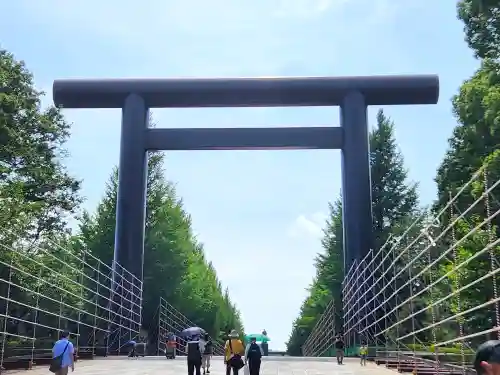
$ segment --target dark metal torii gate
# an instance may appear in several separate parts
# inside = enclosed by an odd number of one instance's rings
[[[132,79],[110,80],[55,80],[53,87],[54,104],[66,108],[122,108],[122,125],[114,259],[142,281],[143,273],[144,233],[145,219],[147,159],[147,150],[296,149],[342,149],[342,186],[345,266],[346,271],[355,259],[361,259],[372,247],[372,218],[367,105],[380,105],[436,104],[439,96],[439,81],[436,75],[410,76],[271,78],[205,79]],[[194,128],[168,129],[148,128],[148,112],[150,108],[229,107],[275,107],[280,106],[341,106],[340,127],[244,128]]]

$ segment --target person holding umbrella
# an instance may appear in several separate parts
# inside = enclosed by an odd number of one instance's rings
[[[202,354],[204,351],[204,342],[200,339],[206,332],[202,329],[198,327],[191,327],[181,332],[181,335],[187,338],[186,349],[187,364],[188,370],[188,375],[194,375],[196,371],[196,375],[201,375]]]
[[[245,336],[245,338],[247,342],[251,341],[251,338],[254,338],[256,340],[257,344],[259,344],[262,350],[263,356],[267,356],[268,354],[268,342],[272,340],[268,337],[266,331],[264,330],[262,334],[249,334]]]
[[[196,371],[196,375],[201,375],[202,355],[204,351],[204,343],[200,340],[200,336],[193,336],[186,344],[186,353],[187,359],[188,375],[194,375]]]

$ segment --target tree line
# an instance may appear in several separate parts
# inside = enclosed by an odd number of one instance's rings
[[[71,134],[71,127],[59,109],[52,106],[42,109],[41,98],[44,93],[35,89],[33,76],[24,63],[6,50],[0,48],[0,123],[0,244],[0,331],[7,331],[7,342],[17,346],[22,339],[33,334],[34,326],[28,322],[38,321],[37,342],[43,342],[43,337],[52,342],[55,333],[46,327],[73,328],[77,317],[87,308],[81,304],[94,304],[98,297],[89,292],[96,271],[89,268],[83,276],[76,271],[84,259],[96,267],[95,259],[112,266],[118,173],[117,167],[112,171],[103,197],[93,213],[82,211],[81,181],[64,167],[64,160],[67,155],[65,144]],[[244,330],[240,315],[227,290],[223,287],[211,262],[206,259],[202,244],[193,233],[191,219],[175,189],[175,184],[165,178],[163,171],[163,157],[161,153],[150,153],[148,159],[149,169],[147,179],[148,190],[147,201],[142,317],[143,327],[152,337],[158,328],[158,307],[162,297],[215,338],[230,329]],[[82,296],[60,308],[52,303],[60,298],[61,291],[70,296]],[[77,225],[70,226],[70,219],[78,216]],[[52,298],[43,304],[41,296]],[[102,289],[106,286],[101,276]],[[14,288],[14,283],[25,288]],[[51,282],[40,283],[40,279]]]
[[[452,111],[457,123],[448,143],[448,148],[436,174],[437,196],[431,208],[420,207],[417,184],[408,179],[403,157],[398,150],[393,131],[394,124],[381,110],[378,114],[376,126],[370,134],[374,249],[380,249],[391,235],[397,235],[424,212],[434,216],[442,210],[450,199],[450,192],[456,192],[473,177],[481,167],[487,166],[487,178],[491,184],[500,178],[500,60],[500,1],[462,0],[457,3],[457,17],[464,23],[465,40],[481,63],[479,69],[461,85],[457,94],[451,99]],[[289,355],[301,355],[303,345],[329,302],[333,299],[337,305],[336,327],[342,331],[342,297],[341,292],[344,275],[342,228],[342,204],[340,198],[329,205],[329,217],[325,225],[322,246],[323,250],[315,259],[316,275],[308,290],[309,296],[304,300],[297,318],[294,322],[287,346]],[[437,298],[458,290],[457,278],[465,285],[488,273],[500,248],[494,245],[489,254],[478,256],[459,272],[448,274],[452,266],[441,263],[433,272],[434,280],[444,275],[444,281],[435,292]],[[415,335],[417,342],[427,344],[437,341],[445,341],[458,336],[458,323],[468,328],[467,334],[484,331],[495,325],[495,312],[499,306],[490,307],[445,324],[437,332],[436,338],[428,331]],[[444,303],[436,313],[442,318],[481,304],[497,297],[490,278],[489,284],[480,291],[474,290],[455,293],[462,299],[455,297]],[[456,250],[456,262],[463,261],[480,252],[493,238],[499,238],[500,219],[496,216],[491,222],[491,227],[484,226],[466,239]],[[452,205],[456,213],[453,217],[448,214],[436,230],[441,232],[476,200],[480,199],[485,187],[484,179],[479,179]],[[483,206],[476,208],[467,219],[456,220],[454,233],[455,239],[464,237],[473,228],[499,209],[499,200],[490,194],[490,212],[486,212]],[[432,251],[433,258],[447,250],[452,242],[451,233],[447,233]],[[423,326],[432,324],[431,312],[427,311],[418,323]],[[418,309],[431,303],[427,296],[415,300]],[[484,340],[483,336],[460,344],[471,347]],[[423,280],[411,286],[414,293],[431,281]],[[407,321],[400,326],[402,331],[413,332]],[[415,238],[422,228],[420,223],[409,236]],[[424,269],[424,263],[415,262],[415,272]]]

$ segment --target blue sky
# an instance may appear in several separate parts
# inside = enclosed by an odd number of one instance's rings
[[[1,45],[26,61],[35,76],[36,85],[48,93],[46,103],[50,103],[52,81],[61,78],[294,76],[438,73],[441,80],[441,97],[437,106],[388,107],[384,110],[396,122],[396,136],[413,180],[419,181],[422,203],[429,203],[435,196],[434,177],[455,123],[449,100],[464,79],[470,76],[478,65],[463,40],[462,26],[455,16],[455,0],[247,0],[151,0],[143,2],[126,0],[85,1],[46,0],[42,1],[18,0],[2,4]],[[321,249],[319,240],[327,211],[327,202],[336,199],[340,190],[340,153],[335,151],[211,151],[168,153],[165,165],[167,177],[176,182],[187,209],[192,214],[195,231],[205,244],[207,254],[240,310],[248,333],[268,329],[274,349],[283,348],[308,286],[314,275],[313,258]],[[67,164],[71,172],[83,180],[84,207],[93,211],[102,196],[105,182],[118,159],[120,114],[117,110],[68,110],[64,113],[73,124]],[[153,111],[159,127],[221,127],[338,125],[337,108],[292,108],[248,109],[190,109]],[[378,108],[370,108],[369,115],[372,123]],[[257,290],[250,275],[262,283]]]

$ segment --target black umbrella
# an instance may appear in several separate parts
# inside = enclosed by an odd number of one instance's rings
[[[199,327],[189,327],[191,328],[184,329],[181,333],[180,335],[184,337],[202,336],[206,334],[205,330]]]

